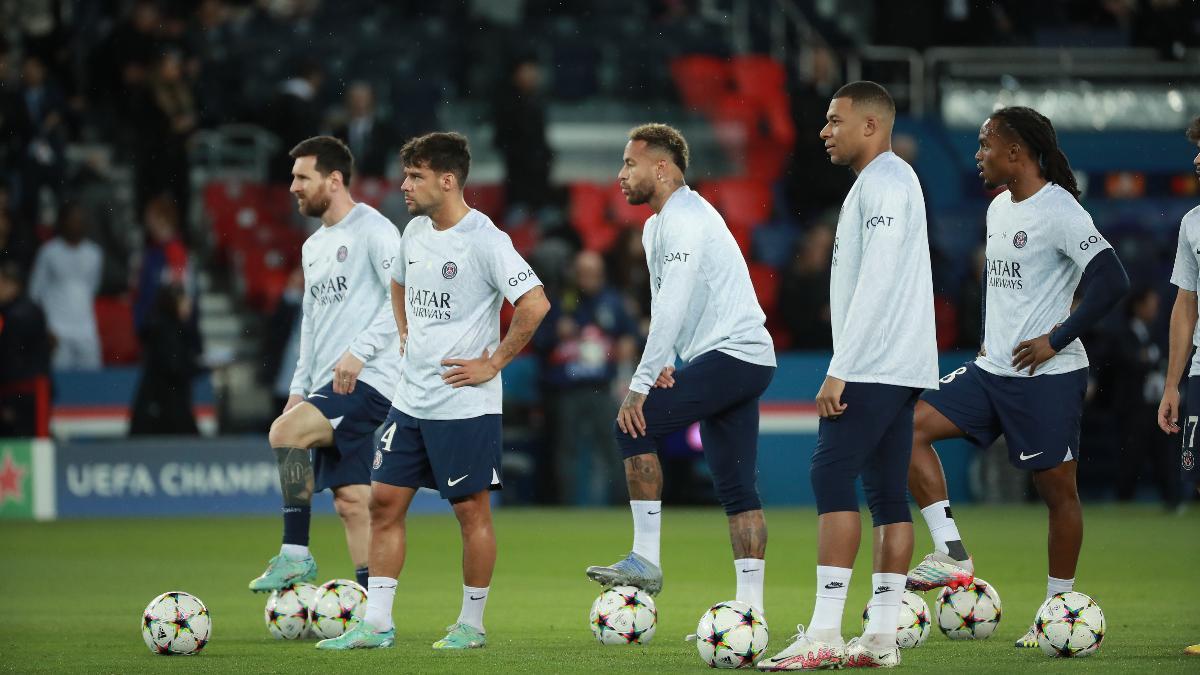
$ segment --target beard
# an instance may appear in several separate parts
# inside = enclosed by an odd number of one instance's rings
[[[643,205],[648,203],[654,193],[653,187],[645,188],[640,189],[630,185],[627,200],[630,205]]]
[[[407,205],[407,209],[410,215],[415,216],[424,216],[428,215],[429,209],[427,206],[419,204],[415,199],[412,203]]]
[[[301,212],[306,216],[316,218],[321,218],[330,207],[331,199],[326,194],[319,194],[307,199],[306,199],[301,208]]]

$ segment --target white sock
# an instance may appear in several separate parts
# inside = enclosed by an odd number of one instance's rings
[[[952,516],[948,500],[941,500],[921,509],[922,514],[927,524],[936,549],[943,553],[948,553],[947,542],[952,541],[961,541],[961,537]]]
[[[308,546],[289,544],[282,544],[281,546],[280,553],[286,557],[293,560],[301,560],[310,556],[310,551]]]
[[[464,585],[462,605],[458,622],[468,625],[484,633],[483,616],[490,587],[482,588],[472,587]]]
[[[842,617],[853,569],[818,565],[817,570],[816,601],[811,621],[808,626],[808,635],[824,641],[840,642]]]
[[[1046,600],[1056,594],[1069,592],[1073,590],[1075,579],[1061,579],[1050,576],[1048,576]]]
[[[765,572],[765,560],[750,558],[734,560],[736,580],[736,600],[747,603],[759,613],[764,613],[763,600],[763,587]]]
[[[389,630],[393,628],[392,608],[397,586],[397,579],[388,577],[368,577],[368,586],[367,611],[364,619],[371,627],[380,632]]]
[[[634,532],[633,552],[645,558],[655,565],[661,567],[660,558],[660,542],[662,501],[631,500],[630,505],[633,516]]]
[[[905,574],[885,573],[873,573],[872,578],[873,594],[869,602],[869,620],[864,632],[864,642],[871,648],[889,648],[896,646],[896,635],[898,623],[899,609],[907,578]]]

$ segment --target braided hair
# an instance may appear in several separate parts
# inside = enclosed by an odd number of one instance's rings
[[[1042,176],[1066,190],[1078,201],[1081,194],[1067,158],[1059,146],[1057,136],[1053,126],[1049,119],[1032,108],[1020,106],[1001,108],[991,115],[992,119],[1003,123],[1005,127],[1025,144],[1038,163]]]

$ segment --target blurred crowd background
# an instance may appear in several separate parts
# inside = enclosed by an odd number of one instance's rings
[[[894,150],[915,166],[927,192],[940,349],[969,354],[980,345],[985,193],[975,174],[973,154],[977,127],[997,104],[1031,104],[1054,120],[1099,228],[1115,244],[1136,288],[1125,305],[1085,340],[1093,366],[1085,433],[1085,489],[1095,496],[1129,499],[1140,493],[1177,505],[1176,448],[1152,423],[1165,368],[1167,316],[1175,294],[1168,281],[1180,216],[1200,201],[1184,127],[1200,110],[1200,9],[1191,0],[913,0],[479,0],[443,3],[357,0],[0,0],[0,431],[7,435],[263,433],[286,395],[298,341],[301,243],[318,223],[299,217],[287,192],[293,143],[322,132],[343,138],[357,157],[351,192],[405,227],[397,150],[412,135],[449,128],[468,134],[474,155],[467,200],[505,229],[545,282],[554,307],[526,356],[506,373],[508,442],[517,448],[509,469],[541,476],[529,498],[543,502],[601,503],[624,496],[610,425],[649,326],[649,291],[639,228],[649,212],[625,203],[615,182],[627,128],[649,120],[681,127],[693,147],[691,183],[722,212],[746,256],[778,350],[820,356],[830,349],[828,274],[837,210],[854,176],[829,164],[818,136],[831,93],[848,79],[873,78],[889,87],[901,108]],[[67,413],[82,398],[93,409],[119,405],[120,424],[97,431]]]

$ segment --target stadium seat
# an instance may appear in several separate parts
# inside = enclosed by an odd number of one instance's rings
[[[468,184],[464,188],[464,198],[468,205],[491,218],[496,224],[501,224],[505,217],[506,202],[503,184]]]
[[[710,111],[730,90],[731,79],[729,65],[725,60],[705,55],[689,55],[675,58],[671,63],[670,69],[682,102],[693,110]]]
[[[104,365],[137,364],[140,354],[140,347],[133,319],[132,300],[126,295],[118,296],[98,296],[94,303],[94,310],[99,331]]]
[[[770,218],[772,207],[772,196],[769,186],[764,183],[744,178],[729,178],[703,183],[699,188],[700,193],[720,212],[732,229],[735,225],[750,228],[763,222]]]
[[[607,220],[606,205],[609,198],[604,188],[596,184],[579,182],[569,185],[569,196],[570,200],[569,215],[571,226],[577,233],[585,249],[600,252],[607,252],[615,242],[620,231]]]
[[[780,280],[777,270],[771,266],[759,263],[749,263],[750,276],[760,305],[767,315],[774,315],[777,311]]]
[[[741,55],[731,58],[730,70],[735,90],[745,98],[754,100],[761,105],[771,99],[782,96],[786,99],[786,75],[783,65],[769,56],[761,55]]]

